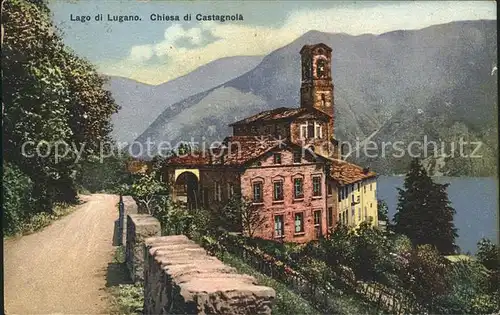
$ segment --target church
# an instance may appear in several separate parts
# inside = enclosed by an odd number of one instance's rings
[[[235,195],[248,199],[263,219],[252,236],[288,242],[304,243],[325,236],[339,222],[353,228],[365,220],[377,226],[376,174],[368,169],[342,160],[338,143],[334,136],[334,87],[331,73],[332,49],[323,43],[306,45],[300,50],[302,69],[300,93],[300,107],[288,108],[282,107],[262,112],[231,124],[233,135],[226,137],[220,147],[206,151],[168,158],[162,169],[162,176],[170,185],[174,199],[185,201],[189,207],[215,208],[224,206]]]

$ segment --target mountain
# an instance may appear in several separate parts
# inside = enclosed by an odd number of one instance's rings
[[[197,141],[204,140],[208,143],[231,134],[231,129],[227,125],[246,116],[277,107],[298,107],[301,75],[299,52],[303,45],[322,42],[333,48],[332,74],[335,88],[335,137],[356,147],[356,140],[372,140],[378,147],[376,158],[364,152],[353,152],[348,159],[370,167],[382,174],[401,173],[405,171],[411,157],[421,156],[423,149],[413,150],[412,141],[435,141],[437,155],[424,159],[433,174],[488,176],[496,174],[498,144],[496,135],[498,103],[497,94],[497,52],[496,21],[478,20],[456,22],[428,27],[420,30],[395,31],[379,35],[368,34],[357,36],[310,31],[291,43],[267,55],[258,66],[236,78],[200,93],[194,94],[166,108],[136,141],[143,142],[149,140],[153,142],[168,141],[172,146],[181,140],[189,141],[193,137]],[[458,156],[457,142],[462,138],[470,143],[465,151],[472,153],[473,142],[482,142],[481,158]],[[404,148],[405,153],[401,158],[398,146]]]
[[[107,84],[107,89],[110,90],[116,101],[121,107],[120,111],[112,117],[114,129],[112,135],[116,141],[129,143],[136,139],[163,111],[171,105],[191,95],[207,90],[230,80],[252,69],[262,60],[262,56],[238,56],[218,59],[200,67],[186,75],[159,85],[151,85],[139,82],[126,78],[111,76]]]

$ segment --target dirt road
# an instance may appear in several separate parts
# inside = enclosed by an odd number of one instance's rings
[[[97,194],[82,197],[85,203],[72,213],[49,226],[40,232],[4,242],[4,293],[6,314],[102,314],[107,312],[106,276],[108,265],[112,260],[114,249],[112,245],[114,222],[118,216],[117,206],[118,197],[112,195]]]

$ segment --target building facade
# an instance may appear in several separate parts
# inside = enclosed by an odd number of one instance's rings
[[[334,88],[331,73],[331,48],[322,43],[314,45],[306,45],[301,49],[302,71],[299,108],[282,107],[262,112],[231,124],[233,135],[225,138],[221,146],[210,150],[172,157],[166,160],[163,170],[165,178],[171,184],[173,197],[185,201],[189,207],[222,208],[234,195],[246,197],[265,219],[263,224],[258,227],[254,236],[291,242],[303,243],[326,235],[339,221],[350,226],[356,226],[364,220],[377,224],[376,183],[376,174],[367,169],[341,160],[338,144],[334,137]]]

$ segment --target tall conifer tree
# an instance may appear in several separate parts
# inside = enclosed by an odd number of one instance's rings
[[[443,254],[449,254],[454,252],[457,248],[455,244],[455,239],[457,236],[457,230],[454,225],[453,218],[455,211],[451,206],[446,190],[449,184],[442,184],[434,183],[420,163],[418,159],[415,159],[411,162],[410,169],[405,178],[403,189],[398,188],[399,196],[397,211],[394,217],[395,226],[394,227],[395,232],[407,235],[411,240],[414,245],[432,244]]]

